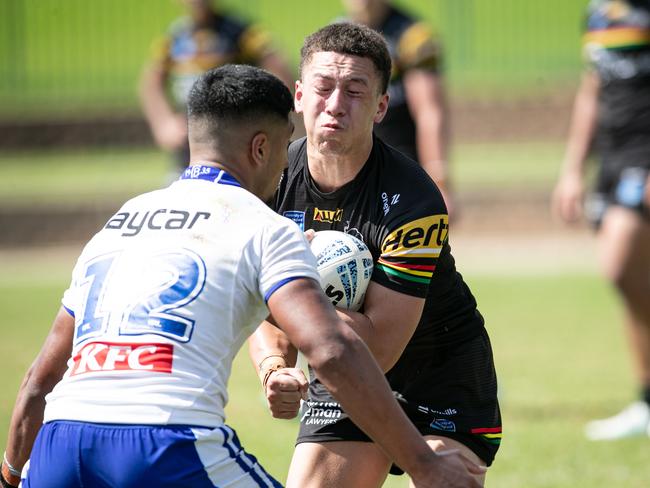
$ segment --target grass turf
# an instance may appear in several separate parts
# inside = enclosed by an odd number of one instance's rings
[[[615,300],[608,288],[594,275],[588,272],[545,276],[502,276],[496,271],[492,274],[468,275],[468,281],[477,297],[492,338],[500,382],[500,392],[504,421],[504,439],[494,467],[489,471],[487,487],[644,487],[650,477],[650,467],[647,462],[650,446],[647,439],[634,439],[611,443],[590,443],[582,435],[583,424],[591,418],[608,415],[632,399],[634,391]],[[0,403],[0,438],[4,440],[15,392],[25,371],[42,343],[66,283],[70,265],[76,249],[59,257],[44,270],[44,266],[51,258],[25,253],[11,259],[11,265],[0,272],[0,294],[2,298],[4,339],[0,344],[3,366],[0,383],[3,393]],[[227,410],[229,423],[237,430],[244,445],[260,459],[272,474],[283,480],[290,457],[297,424],[293,421],[273,421],[267,413],[257,380],[245,354],[240,354],[235,362],[229,388],[231,399]],[[385,487],[406,487],[406,478],[389,477]]]
[[[96,201],[116,200],[118,204],[125,198],[167,184],[171,165],[167,155],[153,148],[82,149],[60,152],[27,151],[19,152],[0,152],[0,203],[4,206],[23,206],[37,203],[50,205],[61,204],[87,204]],[[537,190],[550,188],[557,174],[562,152],[561,144],[537,143],[526,142],[505,144],[464,144],[455,146],[451,168],[456,186],[461,192],[499,188],[505,190],[524,187]]]

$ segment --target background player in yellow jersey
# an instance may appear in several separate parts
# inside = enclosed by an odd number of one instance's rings
[[[167,34],[156,42],[154,58],[145,69],[141,80],[140,93],[142,107],[155,141],[160,147],[172,153],[175,165],[173,173],[179,173],[186,167],[189,160],[189,147],[187,141],[186,103],[189,90],[198,76],[209,69],[230,63],[249,64],[263,68],[275,74],[292,90],[293,77],[286,61],[273,46],[269,34],[256,25],[248,23],[217,8],[214,0],[182,0],[188,14],[178,19],[171,25]]]

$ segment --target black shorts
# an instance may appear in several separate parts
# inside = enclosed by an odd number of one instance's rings
[[[497,395],[497,382],[490,342],[486,331],[482,328],[480,334],[463,342],[431,351],[430,357],[407,358],[403,356],[386,376],[406,414],[423,435],[433,435],[449,437],[467,446],[489,466],[493,461],[501,441],[501,418]],[[356,426],[320,382],[312,377],[308,401],[303,404],[300,420],[300,429],[296,443],[309,442],[358,441],[371,442],[369,438]],[[390,473],[401,474],[402,470],[394,466]]]
[[[606,211],[612,205],[621,206],[636,211],[646,219],[650,219],[650,210],[644,200],[647,189],[649,170],[644,167],[620,167],[616,165],[603,163],[598,175],[594,191],[588,198],[586,204],[586,217],[594,227],[599,228]]]

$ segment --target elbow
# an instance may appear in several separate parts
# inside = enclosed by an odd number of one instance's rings
[[[391,369],[395,365],[399,358],[400,354],[396,354],[395,352],[384,347],[378,348],[372,348],[374,358],[383,372],[385,373]]]
[[[351,329],[347,330],[343,329],[331,336],[325,341],[320,341],[317,347],[313,348],[306,356],[309,363],[319,377],[332,375],[345,374],[346,368],[352,367],[355,362],[355,358],[366,346],[358,335]]]
[[[61,379],[58,375],[52,374],[46,374],[44,375],[36,374],[34,367],[31,367],[26,374],[21,385],[19,395],[21,397],[26,401],[44,401],[45,396],[51,392],[56,384]]]

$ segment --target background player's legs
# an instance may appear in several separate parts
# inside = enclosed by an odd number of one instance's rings
[[[473,462],[481,466],[485,466],[487,464],[481,459],[469,448],[463,444],[455,440],[449,438],[438,436],[432,436],[428,435],[424,437],[433,450],[437,452],[455,449],[459,450],[462,455]],[[483,485],[485,480],[485,475],[481,475],[476,477],[479,482]],[[412,482],[408,485],[413,488]]]
[[[642,389],[645,401],[636,403],[615,417],[590,423],[587,428],[587,435],[593,439],[614,439],[631,435],[645,433],[650,423],[650,257],[650,223],[637,212],[622,207],[612,206],[604,216],[599,234],[599,250],[601,266],[607,279],[616,287],[622,298],[625,309],[627,333],[639,384]]]
[[[375,444],[367,442],[337,441],[318,443],[301,443],[296,446],[290,467],[287,482],[287,488],[340,488],[344,487],[367,488],[376,488],[381,487],[388,474],[391,464],[389,460]]]

